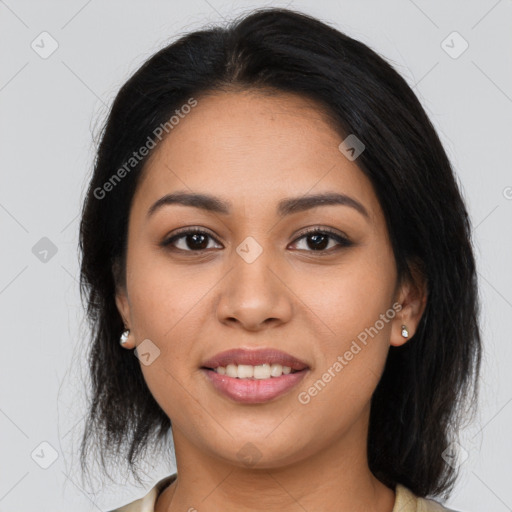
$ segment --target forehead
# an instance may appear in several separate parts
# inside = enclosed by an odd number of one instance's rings
[[[258,92],[242,91],[217,93],[197,98],[197,105],[174,126],[167,137],[154,149],[147,163],[136,194],[137,198],[146,204],[171,191],[187,189],[192,192],[202,192],[218,196],[233,204],[243,204],[245,209],[278,202],[280,198],[330,191],[335,191],[352,195],[365,204],[371,215],[375,215],[379,207],[370,182],[354,161],[348,160],[338,148],[344,138],[329,120],[318,103],[294,94],[285,93],[273,95]]]

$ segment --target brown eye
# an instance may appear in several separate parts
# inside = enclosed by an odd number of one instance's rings
[[[208,250],[209,240],[215,240],[208,232],[196,229],[190,229],[186,230],[183,230],[163,242],[162,246],[166,247],[171,246],[178,250],[192,252],[200,252],[198,251]],[[176,242],[180,243],[181,247],[176,246]]]
[[[311,252],[331,252],[332,246],[329,248],[329,243],[333,241],[339,246],[347,247],[352,245],[352,242],[347,238],[339,234],[328,229],[323,229],[315,228],[302,234],[294,243],[303,239],[306,239],[306,251]]]

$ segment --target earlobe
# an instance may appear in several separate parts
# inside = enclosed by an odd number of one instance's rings
[[[410,327],[411,323],[406,320],[402,319],[404,317],[397,317],[393,323],[390,338],[390,345],[396,347],[404,345],[412,336],[414,332]]]
[[[115,298],[117,308],[119,313],[123,320],[124,328],[123,333],[120,334],[119,342],[123,348],[131,349],[134,348],[133,341],[133,336],[131,335],[129,317],[130,319],[130,310],[127,296],[125,291],[122,289],[117,291]]]
[[[122,268],[119,262],[119,259],[116,259],[112,267],[112,272],[114,279],[116,291],[115,296],[115,301],[117,309],[122,319],[124,328],[122,333],[119,333],[119,341],[122,347],[130,349],[134,348],[133,341],[133,337],[131,334],[130,307],[126,289],[126,282],[121,274],[122,274]]]

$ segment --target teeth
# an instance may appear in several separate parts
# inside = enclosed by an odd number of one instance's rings
[[[291,367],[283,366],[280,364],[275,363],[273,364],[264,364],[255,366],[249,365],[239,365],[229,364],[225,367],[218,367],[213,370],[222,375],[226,375],[233,378],[248,379],[246,378],[263,379],[267,379],[273,377],[279,377],[282,375],[291,373]]]

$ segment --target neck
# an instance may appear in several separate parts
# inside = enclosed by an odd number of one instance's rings
[[[197,510],[201,512],[212,512],[220,510],[246,512],[293,512],[300,510],[323,512],[331,511],[392,512],[395,500],[395,492],[383,484],[372,474],[368,467],[366,447],[366,429],[354,424],[350,432],[341,438],[335,439],[322,449],[318,449],[311,455],[289,464],[275,467],[259,468],[243,467],[209,456],[190,443],[182,431],[173,424],[173,434],[178,472],[178,479],[162,493],[157,501],[155,512],[174,512],[180,510]]]

